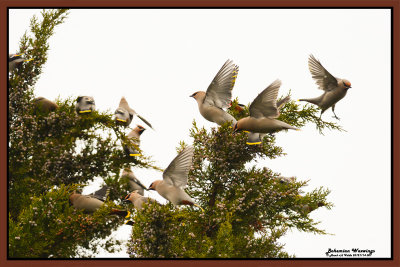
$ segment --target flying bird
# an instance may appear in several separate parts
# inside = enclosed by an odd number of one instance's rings
[[[24,62],[27,62],[32,60],[34,59],[26,59],[21,56],[24,54],[9,54],[8,61],[9,72],[11,72],[17,67]]]
[[[86,213],[90,213],[89,214],[94,212],[101,207],[104,203],[104,202],[92,196],[78,194],[78,193],[74,192],[69,197],[70,201],[74,208],[82,210]],[[122,210],[116,209],[112,209],[110,213],[111,214],[115,214],[124,217],[129,217],[130,213],[129,211]]]
[[[199,207],[203,212],[204,210],[200,206],[196,204],[192,198],[183,190],[187,186],[188,178],[188,174],[190,169],[192,165],[192,159],[194,151],[193,147],[189,146],[181,151],[172,161],[163,173],[163,180],[156,180],[150,185],[149,190],[153,190],[157,191],[160,195],[169,201],[174,205],[193,205]]]
[[[140,144],[140,136],[145,130],[145,128],[139,125],[136,126],[127,136],[128,140],[129,140],[134,144],[132,145],[124,145],[124,150],[126,154],[132,157],[139,156],[141,156],[141,154],[138,149]]]
[[[227,60],[216,75],[209,86],[206,92],[200,91],[194,93],[189,97],[193,97],[197,101],[199,110],[201,114],[206,120],[217,123],[219,125],[221,125],[228,121],[232,121],[232,126],[236,123],[236,119],[231,115],[223,109],[228,108],[231,102],[232,92],[238,73],[239,68],[231,60]]]
[[[126,202],[131,202],[137,210],[139,210],[143,209],[143,204],[146,203],[156,203],[158,202],[154,199],[147,197],[145,197],[138,192],[138,190],[135,190],[126,196],[123,202],[128,203]]]
[[[126,126],[129,126],[132,121],[135,114],[144,122],[151,128],[153,129],[152,125],[145,119],[141,116],[135,112],[136,111],[129,107],[128,103],[125,98],[126,97],[122,97],[120,101],[119,106],[116,110],[115,113],[115,118],[116,122],[120,123]]]
[[[35,98],[33,102],[37,110],[41,111],[39,112],[48,113],[54,111],[59,107],[56,103],[43,97],[37,97],[39,98]]]
[[[320,89],[324,91],[322,95],[318,97],[309,99],[299,99],[299,101],[305,101],[316,105],[321,108],[320,119],[325,110],[331,107],[334,114],[334,118],[339,119],[334,111],[336,103],[340,100],[345,97],[348,89],[351,88],[351,84],[348,80],[344,79],[337,78],[331,75],[313,55],[310,55],[308,62],[309,69],[311,73],[313,78]]]
[[[282,82],[278,79],[272,83],[257,96],[249,106],[249,110],[250,116],[240,119],[234,126],[234,132],[241,131],[241,130],[256,133],[273,133],[282,130],[287,129],[300,130],[286,123],[276,119],[280,116],[279,109],[291,98],[287,97],[278,102],[276,101],[281,83]],[[259,136],[260,139],[263,136]]]
[[[126,177],[130,180],[128,180],[130,189],[130,191],[139,191],[137,192],[141,195],[144,195],[144,190],[147,190],[146,186],[143,185],[137,178],[131,170],[132,169],[126,168],[123,170],[122,177]]]
[[[90,113],[95,110],[95,102],[93,97],[89,96],[79,96],[76,101],[75,109],[78,114],[89,113]]]

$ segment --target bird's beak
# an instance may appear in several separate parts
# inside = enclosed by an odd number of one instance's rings
[[[117,121],[126,122],[126,120],[120,119],[116,118],[118,119],[116,119]]]
[[[124,199],[122,202],[124,203],[128,203],[131,201],[129,200],[130,194],[128,194]]]
[[[238,132],[237,123],[236,123],[233,128],[233,133],[237,133]]]

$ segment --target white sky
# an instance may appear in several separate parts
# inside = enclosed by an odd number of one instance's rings
[[[217,72],[227,59],[232,59],[239,67],[239,74],[232,96],[238,97],[241,103],[248,104],[276,78],[283,80],[279,95],[286,94],[291,88],[293,99],[315,97],[321,94],[309,73],[307,64],[308,56],[312,53],[333,76],[349,79],[353,85],[346,97],[336,105],[336,114],[341,118],[340,123],[348,132],[327,131],[322,137],[312,124],[298,131],[277,133],[277,144],[283,147],[288,156],[256,163],[259,167],[266,166],[285,176],[296,176],[302,180],[311,179],[305,191],[324,186],[333,191],[327,199],[336,205],[332,210],[320,209],[311,213],[312,218],[321,222],[319,227],[335,235],[319,236],[294,230],[279,241],[286,243],[285,250],[299,257],[324,257],[327,249],[375,249],[374,257],[390,257],[390,109],[390,10],[376,9],[325,9],[216,9],[180,10],[168,9],[149,10],[143,9],[94,9],[71,10],[65,23],[57,27],[51,40],[48,60],[35,90],[36,95],[51,99],[82,95],[94,96],[98,110],[114,112],[122,96],[126,97],[130,106],[154,125],[156,131],[146,130],[141,137],[141,148],[164,169],[176,154],[176,148],[180,140],[190,143],[189,131],[193,119],[208,129],[214,125],[201,117],[195,100],[189,97],[193,92],[206,89]],[[20,38],[29,25],[29,19],[40,10],[9,10],[9,53],[17,52]],[[161,172],[134,168],[135,175],[146,185],[161,177]],[[128,240],[129,226],[122,226],[116,236]],[[115,254],[101,253],[101,257],[127,257],[126,252]],[[327,110],[322,117],[334,122],[332,110]],[[136,116],[131,126],[143,123]],[[152,193],[151,197],[161,199]]]

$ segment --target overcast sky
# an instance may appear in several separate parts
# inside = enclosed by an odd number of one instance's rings
[[[206,89],[225,61],[231,58],[239,67],[239,74],[233,92],[233,97],[238,97],[241,103],[248,104],[276,78],[282,79],[281,96],[291,90],[293,99],[315,97],[322,94],[313,80],[307,66],[308,55],[312,53],[332,75],[350,80],[352,86],[345,98],[336,105],[336,113],[341,119],[339,123],[348,132],[326,131],[324,136],[319,134],[314,125],[309,125],[301,130],[276,133],[277,144],[282,146],[287,155],[281,158],[256,162],[258,167],[266,166],[285,176],[295,176],[301,180],[310,180],[306,192],[323,185],[333,191],[327,198],[336,205],[332,210],[322,208],[311,213],[311,217],[321,222],[319,227],[334,235],[319,236],[294,230],[281,239],[286,251],[299,257],[324,257],[328,249],[350,249],[354,248],[376,250],[372,257],[390,257],[390,132],[391,112],[390,53],[390,9],[384,9],[196,9],[123,9],[73,9],[64,23],[56,28],[55,35],[51,38],[48,59],[35,89],[35,95],[52,99],[83,95],[94,96],[98,110],[114,111],[124,95],[131,107],[152,123],[156,130],[146,130],[141,137],[141,148],[156,161],[158,166],[165,168],[175,156],[179,141],[192,142],[189,133],[193,119],[208,129],[215,126],[200,115],[195,99],[189,97],[193,92]],[[18,52],[19,39],[28,28],[30,18],[40,11],[18,9],[9,11],[9,53]],[[162,178],[162,172],[143,169],[133,169],[136,175],[147,187],[153,180]],[[115,236],[128,240],[130,233],[130,226],[122,226]],[[335,121],[331,109],[322,114],[324,120]],[[127,257],[126,252],[114,254],[102,253],[101,257]],[[131,126],[143,123],[136,116]],[[155,192],[149,195],[164,202]],[[85,191],[93,191],[97,184]]]

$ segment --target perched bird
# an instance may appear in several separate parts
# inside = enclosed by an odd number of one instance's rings
[[[279,111],[282,106],[288,101],[289,101],[289,97],[287,97],[277,103],[276,100],[281,83],[281,80],[275,80],[254,99],[249,108],[250,116],[241,119],[235,124],[234,128],[234,132],[242,130],[249,131],[255,133],[271,133],[279,131],[285,129],[291,129],[298,130],[298,129],[284,122],[280,121],[276,119],[280,115]]]
[[[199,110],[201,114],[206,120],[217,123],[219,125],[221,125],[228,121],[232,121],[232,126],[236,123],[236,119],[231,115],[222,109],[229,107],[232,95],[232,90],[234,86],[238,73],[238,66],[234,64],[232,60],[227,60],[217,74],[209,86],[206,92],[200,91],[194,93],[189,97],[193,97],[197,101]]]
[[[74,208],[84,210],[84,212],[88,213],[92,213],[94,212],[104,204],[104,202],[96,198],[91,196],[78,194],[74,192],[74,193],[71,194],[69,198]],[[123,210],[115,209],[111,209],[113,210],[109,213],[112,214],[116,214],[123,217],[129,217],[130,213],[131,212]]]
[[[90,113],[95,110],[95,102],[93,97],[87,96],[79,96],[76,101],[77,101],[75,107],[77,113],[80,114],[86,113]]]
[[[123,202],[131,202],[137,210],[141,210],[143,208],[143,204],[146,203],[156,203],[158,202],[154,199],[147,197],[145,197],[138,192],[138,190],[134,190],[134,191],[127,195],[124,200]]]
[[[145,128],[139,125],[136,126],[127,136],[128,140],[129,140],[134,144],[132,145],[124,145],[124,150],[126,154],[133,157],[137,156],[141,156],[140,152],[139,152],[138,148],[140,144],[140,136],[145,130]]]
[[[115,119],[117,122],[122,124],[126,126],[129,126],[135,114],[144,122],[151,128],[153,128],[151,124],[141,116],[135,112],[132,108],[130,108],[125,98],[126,97],[122,97],[120,101],[119,106],[116,110],[115,113]]]
[[[163,180],[156,180],[150,185],[149,190],[154,190],[158,192],[161,196],[168,200],[174,205],[194,205],[198,207],[203,210],[200,206],[197,205],[194,201],[183,189],[187,186],[188,178],[188,173],[192,165],[192,159],[194,151],[192,146],[191,148],[190,146],[183,149],[174,159],[165,170],[163,173]]]
[[[39,97],[34,99],[34,104],[37,110],[41,111],[39,112],[47,113],[51,112],[57,109],[58,109],[59,106],[54,102],[47,99],[43,97]]]
[[[251,145],[257,145],[262,143],[262,141],[263,137],[267,134],[263,133],[256,133],[252,132],[244,131],[247,132],[248,138],[246,144]],[[290,100],[290,97],[288,96],[277,102],[278,112],[282,106]]]
[[[9,54],[8,61],[9,72],[11,72],[18,66],[24,62],[27,62],[32,60],[34,59],[26,59],[21,56],[24,54]]]
[[[88,195],[88,196],[93,197],[100,200],[104,202],[107,198],[109,194],[110,190],[110,188],[106,185],[105,185],[100,189],[98,190],[93,193]]]
[[[147,188],[139,181],[131,170],[132,169],[126,168],[123,170],[122,177],[128,177],[129,181],[130,192],[131,191],[138,191],[139,194],[144,195],[144,190],[147,190]]]
[[[345,97],[348,89],[351,88],[351,84],[348,80],[344,79],[337,78],[331,75],[313,55],[310,55],[308,62],[309,69],[311,73],[313,78],[320,89],[324,91],[322,95],[316,98],[306,99],[299,99],[299,101],[305,101],[316,105],[321,108],[320,118],[327,109],[331,107],[334,114],[334,118],[339,119],[336,115],[334,111],[336,103],[340,100]]]

